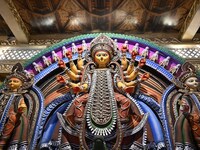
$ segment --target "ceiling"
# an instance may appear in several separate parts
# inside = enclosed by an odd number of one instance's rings
[[[198,41],[200,31],[198,31],[200,23],[198,17],[200,17],[199,4],[199,0],[19,0],[2,0],[0,3],[0,38],[9,39],[9,38],[14,39],[20,43],[27,43],[33,39],[64,38],[64,37],[93,32],[110,32],[137,35],[141,37],[149,36],[162,37],[167,35],[169,37],[173,36],[183,41]]]

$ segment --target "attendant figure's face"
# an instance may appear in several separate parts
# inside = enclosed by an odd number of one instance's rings
[[[193,90],[196,90],[198,88],[199,84],[197,77],[192,77],[188,78],[185,82],[185,84],[189,89]]]
[[[22,85],[22,81],[20,79],[16,78],[12,77],[14,78],[10,78],[8,81],[8,86],[11,91],[17,91]]]
[[[96,64],[97,64],[99,68],[103,68],[107,67],[108,63],[109,65],[110,60],[110,56],[108,52],[101,50],[103,51],[98,51],[96,52],[94,58],[95,56],[94,60]]]

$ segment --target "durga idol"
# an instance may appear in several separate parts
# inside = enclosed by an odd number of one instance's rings
[[[134,65],[136,55],[133,51],[131,61],[127,60],[123,51],[120,57],[120,52],[116,47],[113,40],[105,35],[101,34],[90,42],[90,48],[85,55],[86,64],[81,56],[81,49],[79,49],[79,57],[77,61],[77,66],[72,60],[72,53],[69,51],[67,55],[69,59],[70,68],[69,69],[61,59],[59,62],[59,66],[64,69],[69,78],[67,81],[63,76],[59,75],[57,78],[58,81],[65,84],[76,96],[69,107],[66,110],[64,114],[58,114],[59,121],[62,127],[61,144],[59,149],[74,149],[72,145],[80,145],[79,149],[83,149],[87,150],[92,149],[99,149],[104,150],[111,149],[116,150],[130,147],[134,148],[143,149],[142,141],[143,139],[143,128],[147,122],[148,114],[141,113],[139,106],[136,102],[132,100],[130,95],[134,93],[140,83],[148,79],[150,74],[144,73],[139,77],[138,73],[140,68],[145,65],[145,59],[141,59],[136,68]],[[78,139],[78,142],[73,139]]]

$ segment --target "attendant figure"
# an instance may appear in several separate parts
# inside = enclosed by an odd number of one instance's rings
[[[114,43],[115,49],[118,49],[118,40],[116,39],[114,39]]]
[[[196,106],[199,105],[200,107],[199,103],[200,97],[199,98],[200,93],[198,87],[199,89],[199,83],[195,70],[194,66],[187,62],[182,66],[182,72],[178,79],[182,84],[182,88],[179,90],[182,94],[181,98],[180,98],[176,107],[178,108],[177,111],[178,116],[176,117],[176,121],[174,126],[175,132],[174,131],[175,141],[175,145],[176,149],[180,150],[191,149],[200,149],[200,111],[198,107]],[[199,100],[197,101],[194,100],[192,95],[193,95]]]
[[[29,78],[24,71],[21,64],[17,63],[14,67],[13,66],[12,73],[6,77],[5,84],[5,88],[1,93],[1,105],[4,104],[1,107],[7,117],[2,117],[3,113],[2,110],[0,114],[1,120],[0,137],[0,149],[9,149],[14,150],[21,149],[25,150],[28,149],[28,144],[29,126],[30,128],[29,122],[28,111],[29,113],[27,101],[24,96],[28,91],[27,89],[32,86],[33,82],[33,78]]]

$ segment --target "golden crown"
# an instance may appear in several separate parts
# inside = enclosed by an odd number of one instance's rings
[[[93,39],[90,44],[90,52],[92,57],[94,57],[94,55],[97,51],[101,50],[105,50],[106,51],[110,54],[111,58],[113,57],[115,50],[114,45],[114,41],[109,37],[103,34],[100,34],[100,35]]]

